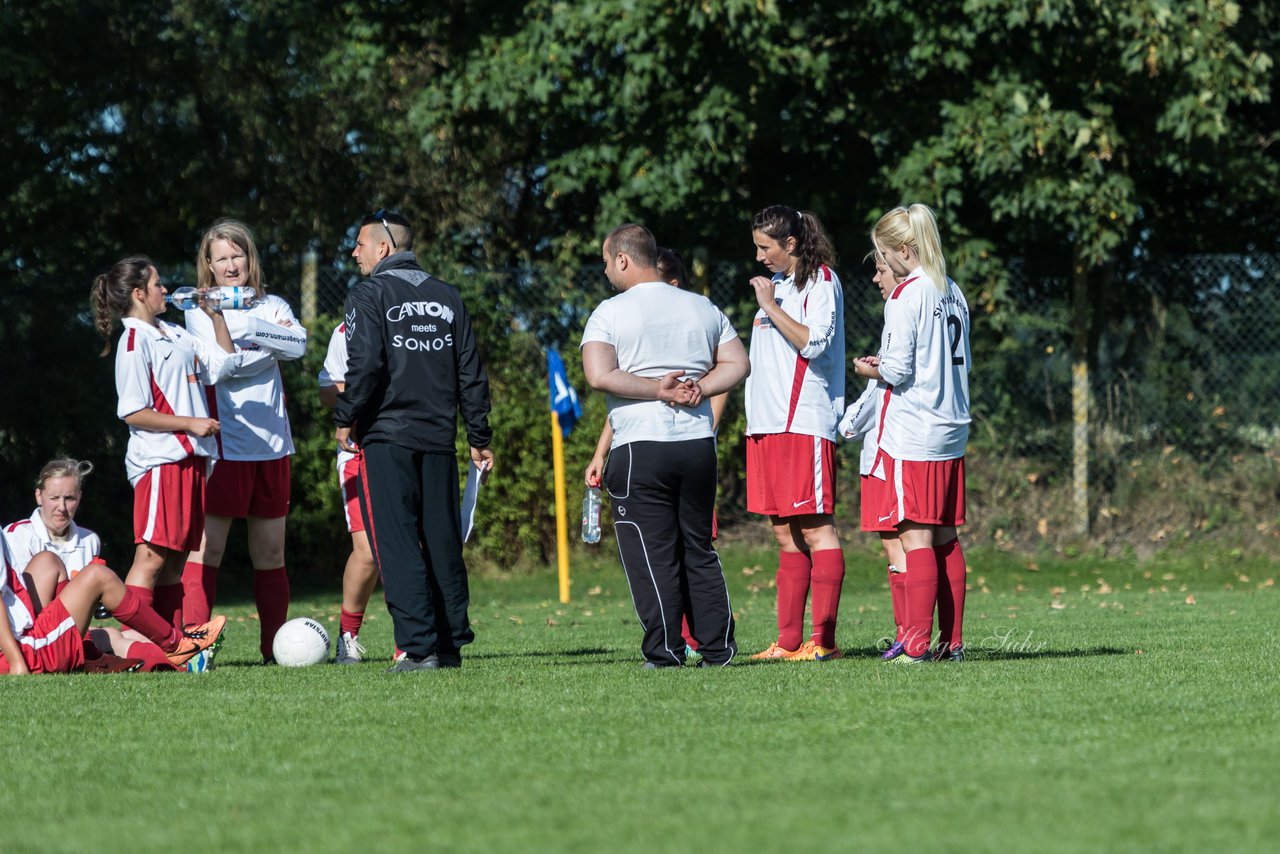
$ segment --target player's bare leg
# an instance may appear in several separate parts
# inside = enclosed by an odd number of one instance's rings
[[[365,531],[352,532],[352,550],[344,568],[340,634],[335,661],[340,664],[356,663],[364,659],[365,649],[359,642],[358,637],[366,609],[376,586],[378,578],[377,569]]]

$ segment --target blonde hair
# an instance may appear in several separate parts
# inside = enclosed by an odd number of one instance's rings
[[[57,458],[46,463],[40,472],[35,482],[35,488],[42,492],[48,480],[63,477],[74,477],[78,489],[82,488],[84,478],[92,472],[94,468],[92,462],[65,458]]]
[[[930,208],[922,204],[913,204],[909,208],[897,207],[882,216],[873,229],[871,236],[877,252],[885,246],[896,250],[904,246],[910,246],[915,252],[926,274],[931,278],[938,289],[944,294],[948,291],[946,264],[941,248],[940,238],[935,215]]]
[[[216,286],[211,266],[211,244],[217,240],[225,240],[240,248],[246,255],[246,281],[255,291],[260,299],[265,293],[265,286],[262,281],[260,262],[253,235],[248,226],[239,221],[231,219],[221,219],[213,223],[203,236],[197,254],[196,263],[198,288],[210,288]]]

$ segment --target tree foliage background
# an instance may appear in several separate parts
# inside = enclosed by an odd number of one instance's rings
[[[30,480],[46,457],[66,452],[98,463],[83,519],[102,532],[119,563],[129,548],[123,424],[115,419],[111,366],[86,318],[91,277],[124,253],[146,251],[170,277],[188,275],[200,230],[219,215],[239,217],[255,227],[275,287],[295,279],[299,253],[314,247],[324,264],[340,264],[359,216],[380,206],[401,209],[419,226],[418,252],[427,266],[458,281],[473,306],[494,385],[500,466],[482,528],[481,549],[503,564],[542,560],[549,547],[550,493],[541,380],[541,347],[576,348],[576,324],[606,291],[574,274],[595,261],[600,235],[622,220],[639,220],[694,259],[752,259],[746,224],[754,211],[777,200],[816,211],[834,235],[847,284],[860,276],[868,226],[889,206],[923,200],[939,212],[951,269],[984,319],[976,359],[992,389],[1011,388],[1035,325],[1058,330],[1071,319],[1069,294],[1024,292],[1084,277],[1090,360],[1097,366],[1192,372],[1195,354],[1179,346],[1179,307],[1198,299],[1190,277],[1169,276],[1157,290],[1126,287],[1126,270],[1172,252],[1277,252],[1280,118],[1274,94],[1277,7],[1210,0],[963,0],[939,3],[622,0],[443,0],[432,4],[280,0],[180,0],[142,4],[120,0],[0,0],[0,111],[7,128],[0,140],[0,338],[17,367],[0,420],[0,514],[17,519],[30,512]],[[298,444],[317,459],[297,459],[290,561],[336,567],[337,530],[325,417],[311,397],[316,353],[287,371]],[[593,437],[581,430],[571,438],[570,459],[586,459]],[[1016,417],[995,395],[983,418]],[[528,314],[530,293],[549,307],[540,318]],[[311,348],[322,349],[330,331],[317,325]],[[515,269],[532,274],[484,276],[473,271]],[[588,414],[599,423],[601,402],[588,395]]]

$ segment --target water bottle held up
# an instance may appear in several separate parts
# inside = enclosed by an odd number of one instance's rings
[[[229,287],[214,287],[205,292],[202,300],[220,310],[238,310],[250,308],[258,302],[258,297],[253,288],[241,286],[231,286]],[[202,295],[193,287],[187,286],[177,289],[166,297],[167,302],[184,311],[198,308]]]
[[[602,500],[601,491],[598,487],[588,487],[585,492],[583,504],[581,536],[584,543],[593,544],[599,542],[601,536],[600,519],[600,512]]]

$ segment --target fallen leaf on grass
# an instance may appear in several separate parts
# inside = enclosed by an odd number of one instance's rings
[[[587,595],[592,596],[600,595],[603,591],[601,586],[594,586],[587,591]]]
[[[558,625],[558,622],[552,618],[548,618],[546,621],[546,625],[550,627],[554,627]]]
[[[1054,600],[1050,603],[1050,607],[1055,610],[1062,610],[1066,608],[1066,604],[1059,600]]]
[[[1188,595],[1185,600],[1185,604],[1190,605],[1197,605],[1194,595]]]
[[[1048,519],[1043,517],[1037,521],[1037,531],[1041,537],[1048,535]]]
[[[1140,655],[1144,654],[1144,650],[1140,649],[1136,649],[1135,652],[1136,655]]]
[[[516,616],[512,616],[507,619],[512,623],[518,625],[523,625],[523,618]]]

